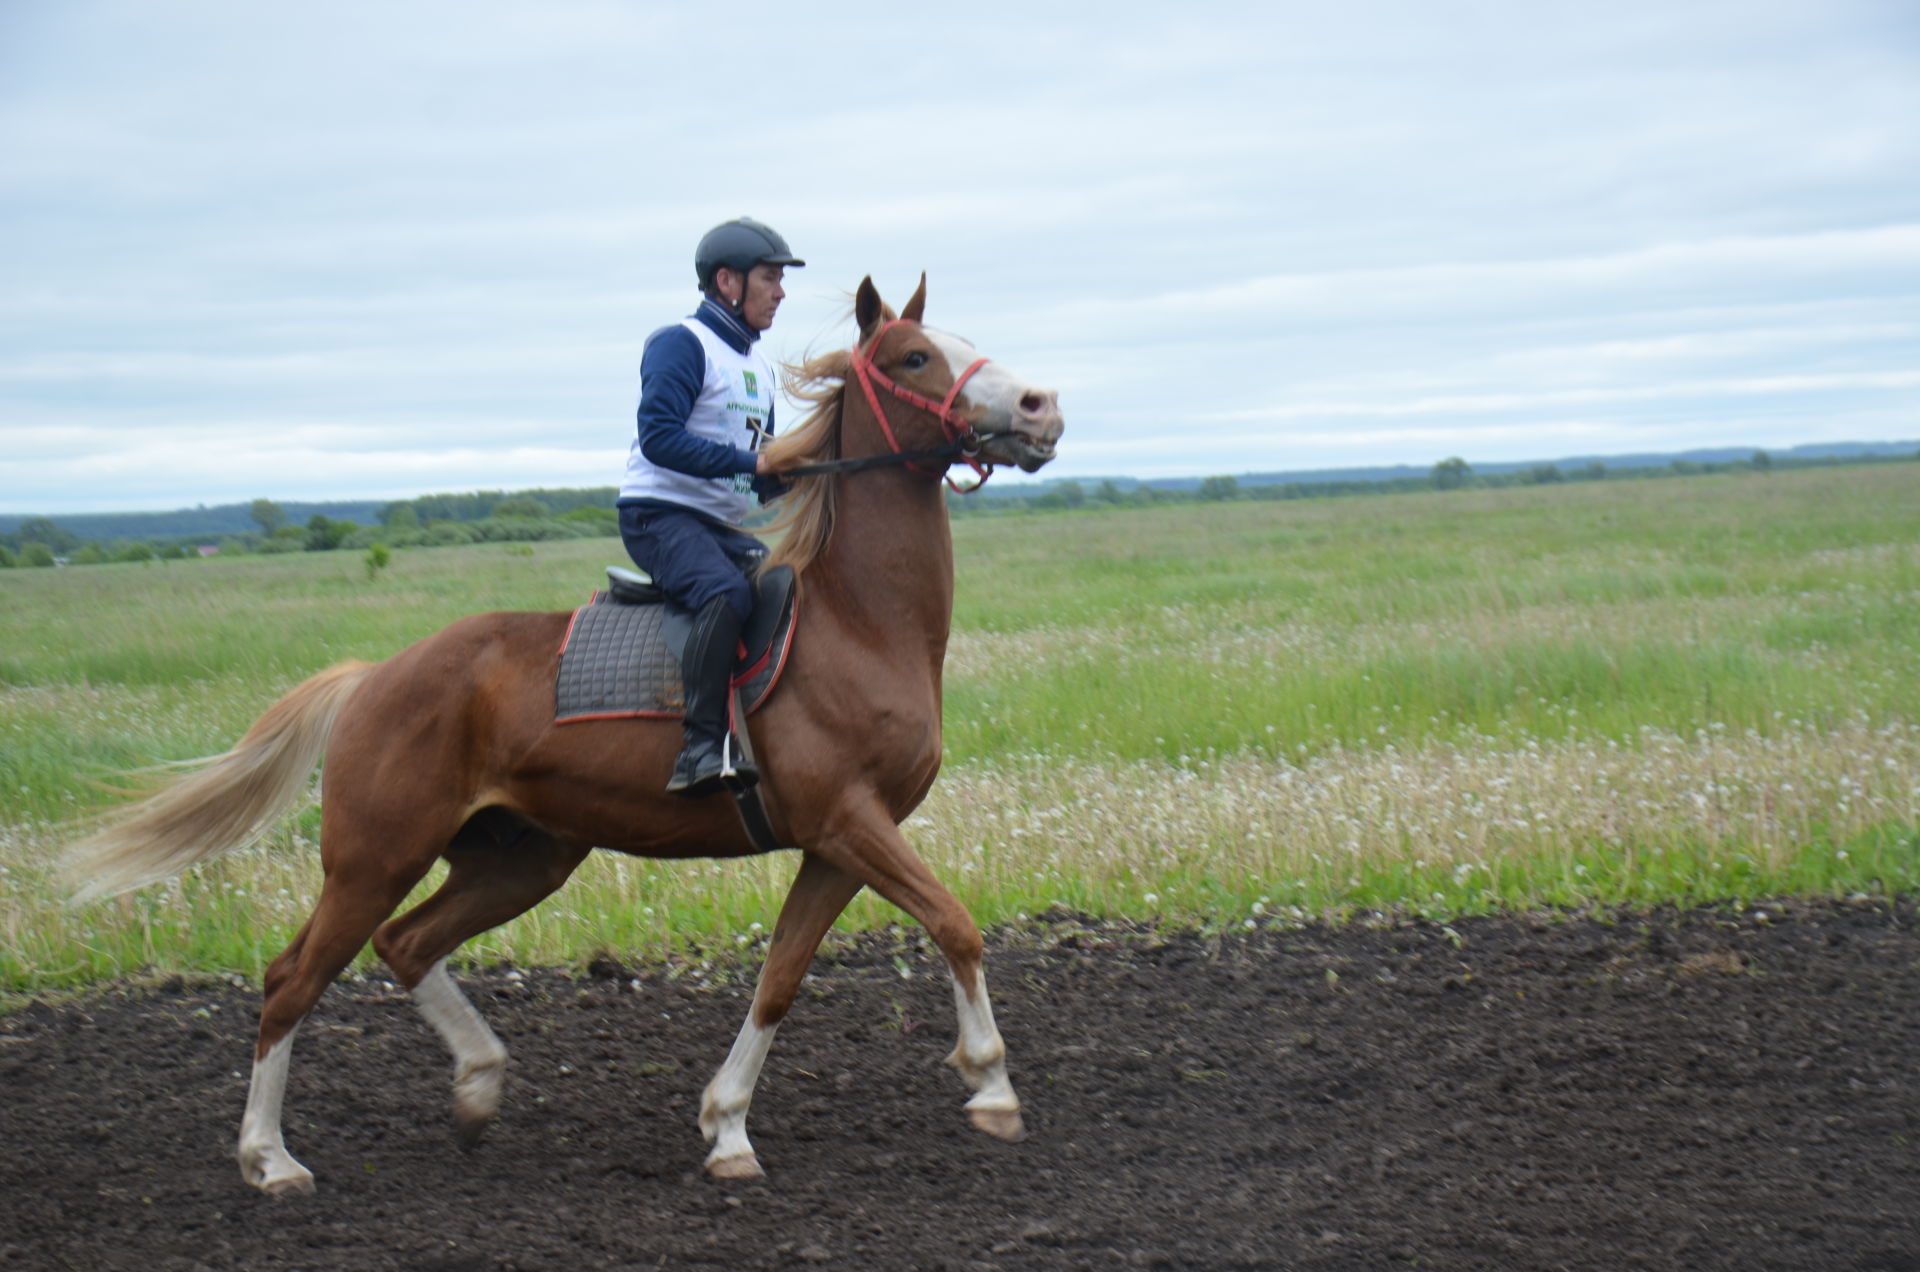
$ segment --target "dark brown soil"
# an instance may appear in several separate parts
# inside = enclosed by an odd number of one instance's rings
[[[0,1019],[0,1266],[28,1268],[580,1269],[585,1268],[1680,1268],[1920,1270],[1920,917],[1908,902],[1753,907],[1595,919],[1510,918],[1266,931],[1209,939],[1058,921],[994,940],[988,974],[1033,1138],[1009,1147],[966,1126],[961,1082],[941,1064],[954,1026],[945,975],[909,932],[833,946],[778,1040],[755,1102],[752,1131],[769,1179],[745,1185],[707,1181],[694,1119],[700,1092],[740,1024],[746,989],[685,968],[476,974],[464,979],[515,1055],[502,1121],[472,1155],[456,1150],[446,1120],[448,1059],[404,998],[376,979],[336,985],[300,1035],[288,1097],[288,1146],[318,1175],[318,1196],[274,1201],[243,1187],[232,1159],[258,996],[243,987],[121,989]]]

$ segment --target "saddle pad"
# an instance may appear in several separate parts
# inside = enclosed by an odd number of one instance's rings
[[[679,657],[691,625],[686,612],[668,604],[622,604],[597,591],[589,602],[575,610],[561,648],[555,687],[555,723],[634,717],[678,718],[684,710],[684,687]],[[776,630],[766,654],[752,667],[736,667],[733,682],[748,713],[759,708],[771,694],[790,651],[798,597]]]

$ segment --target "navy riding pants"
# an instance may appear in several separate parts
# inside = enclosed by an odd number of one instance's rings
[[[623,542],[633,561],[650,576],[672,601],[695,613],[716,597],[725,597],[743,624],[751,614],[754,594],[750,575],[768,550],[757,537],[691,512],[653,506],[622,505],[618,508]]]

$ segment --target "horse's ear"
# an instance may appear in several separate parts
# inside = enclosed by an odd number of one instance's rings
[[[857,291],[855,301],[855,317],[861,339],[865,339],[875,328],[882,317],[885,307],[869,275],[863,279]]]
[[[902,319],[916,323],[921,323],[924,308],[926,285],[926,276],[923,270],[917,289],[901,312]]]

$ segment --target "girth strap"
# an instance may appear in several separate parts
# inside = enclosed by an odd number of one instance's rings
[[[732,792],[742,824],[755,848],[762,853],[771,853],[789,845],[782,845],[772,828],[758,784],[742,789],[735,788]],[[757,768],[741,704],[738,685],[731,692],[730,705],[734,726],[730,736],[738,742],[741,758]]]

